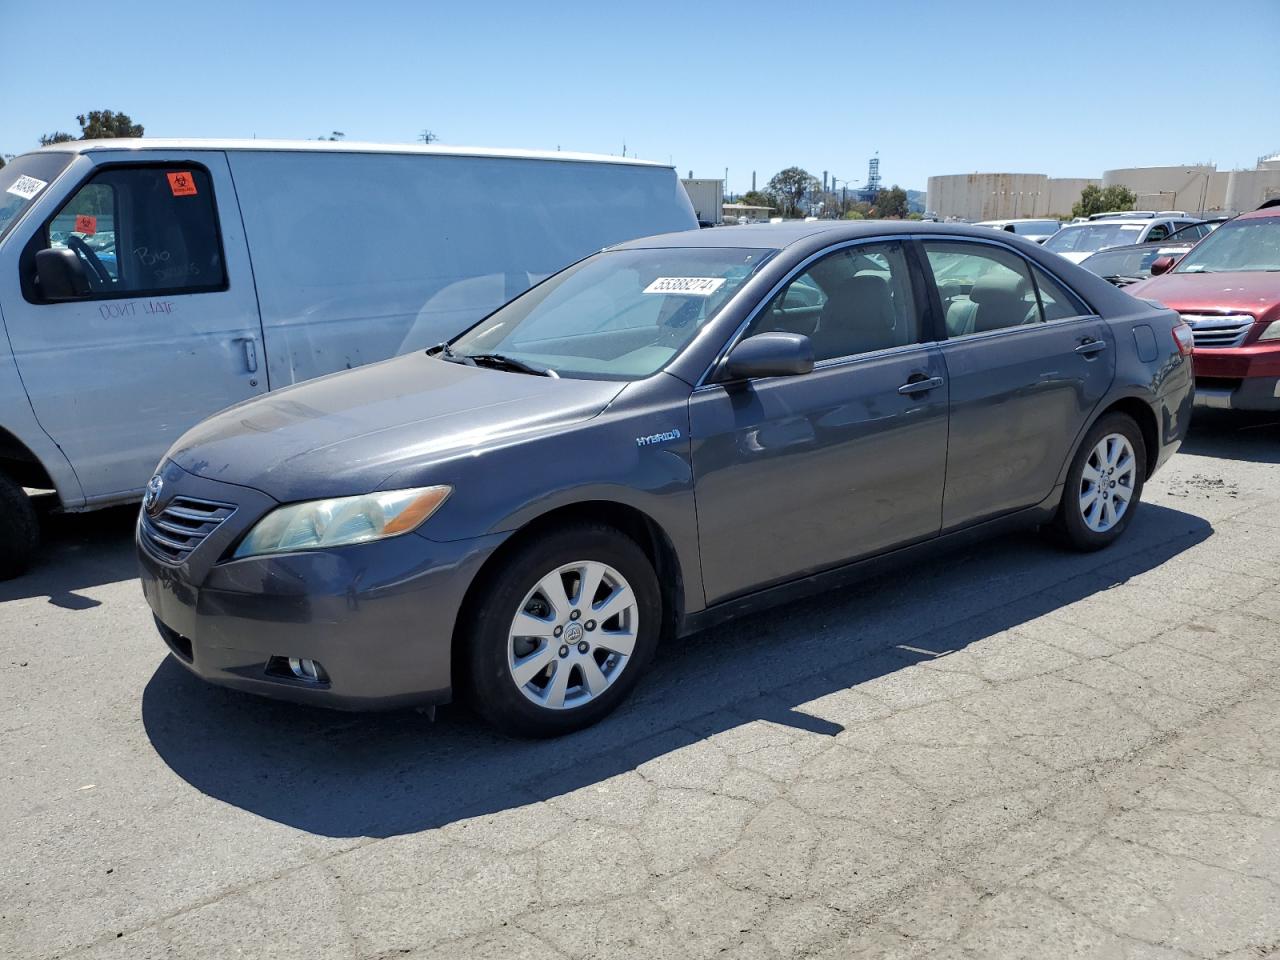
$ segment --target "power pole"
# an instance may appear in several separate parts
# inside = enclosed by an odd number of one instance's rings
[[[439,140],[439,137],[432,131],[428,129],[423,129],[419,135],[418,140],[425,144],[430,144]]]

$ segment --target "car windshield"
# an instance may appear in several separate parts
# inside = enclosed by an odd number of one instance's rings
[[[1095,221],[1088,223],[1064,227],[1043,243],[1046,249],[1059,253],[1075,253],[1093,252],[1112,246],[1128,244],[1137,242],[1145,224],[1136,224]]]
[[[1095,254],[1082,261],[1080,265],[1094,274],[1109,279],[1140,279],[1150,276],[1150,267],[1152,262],[1163,253],[1162,248],[1154,244],[1145,244],[1134,248],[1128,248],[1109,250]]]
[[[0,239],[6,234],[9,229],[44,190],[71,162],[73,154],[60,152],[24,154],[7,163],[0,171]]]
[[[635,380],[654,374],[676,356],[774,251],[766,249],[723,248],[657,248],[605,251],[564,270],[504,306],[450,343],[453,358],[497,356],[562,376],[595,379]]]
[[[1237,219],[1228,222],[1200,241],[1176,267],[1175,273],[1243,272],[1280,271],[1280,216]]]
[[[1056,233],[1059,229],[1059,221],[1049,220],[1017,222],[1013,224],[1013,232],[1020,235],[1046,235]]]

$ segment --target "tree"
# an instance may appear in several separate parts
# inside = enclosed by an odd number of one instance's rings
[[[895,183],[892,187],[880,191],[875,202],[876,217],[880,218],[901,219],[906,218],[908,211],[908,201],[906,191]]]
[[[777,207],[777,198],[766,193],[756,190],[752,190],[742,195],[739,202],[745,205],[763,207]]]
[[[779,172],[769,181],[766,190],[777,198],[784,216],[796,212],[804,196],[820,187],[820,182],[805,170],[798,167],[790,167]]]
[[[80,140],[95,139],[106,139],[124,137],[141,137],[145,133],[142,125],[134,123],[128,115],[107,110],[100,110],[76,117],[81,129]],[[41,147],[77,139],[71,134],[61,131],[40,136]]]
[[[332,131],[330,135],[326,136],[321,136],[315,139],[322,141],[342,141],[345,137],[345,133],[338,131]]]
[[[1072,206],[1071,217],[1086,217],[1098,213],[1133,209],[1137,199],[1134,193],[1122,185],[1113,185],[1103,188],[1090,184],[1083,189],[1080,200]]]

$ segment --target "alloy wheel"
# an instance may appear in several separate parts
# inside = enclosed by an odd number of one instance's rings
[[[631,587],[616,569],[595,561],[579,561],[560,566],[544,575],[525,597],[511,623],[508,640],[508,665],[511,679],[526,698],[539,707],[560,711],[583,706],[603,694],[621,675],[633,653],[639,629],[639,605]]]
[[[1123,434],[1113,433],[1103,437],[1090,453],[1082,471],[1079,495],[1079,508],[1086,526],[1095,533],[1104,533],[1112,529],[1125,515],[1132,501],[1137,474],[1137,461],[1132,445]]]

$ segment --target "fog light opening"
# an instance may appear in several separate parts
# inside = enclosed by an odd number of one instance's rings
[[[297,679],[312,683],[327,683],[329,678],[323,667],[315,660],[308,658],[301,658],[289,657],[288,662],[290,670]]]

